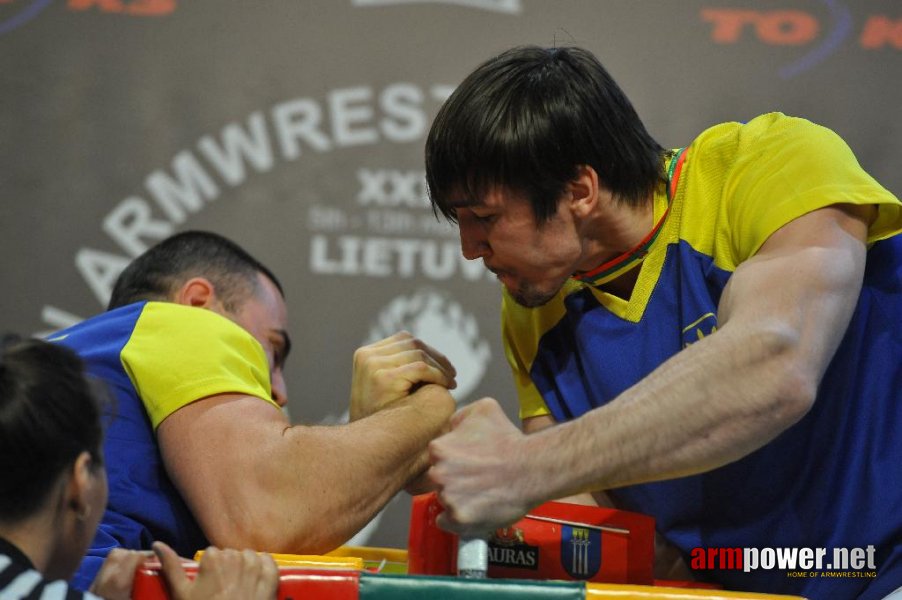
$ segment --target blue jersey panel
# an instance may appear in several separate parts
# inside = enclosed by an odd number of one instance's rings
[[[606,403],[634,384],[684,347],[716,330],[716,314],[721,290],[731,274],[714,266],[711,258],[696,251],[685,242],[669,246],[661,273],[642,318],[636,323],[625,320],[607,310],[588,287],[565,298],[566,315],[542,337],[530,375],[556,420],[565,421]]]
[[[146,303],[141,302],[104,313],[54,335],[52,339],[72,348],[86,361],[88,373],[105,381],[115,397],[105,424],[104,454],[109,484],[108,506],[88,553],[73,581],[78,588],[87,589],[106,555],[113,547],[149,550],[154,539],[168,542],[180,555],[191,557],[195,551],[206,546],[207,541],[189,510],[167,475],[157,446],[153,429],[142,402],[122,364],[120,355],[131,337]]]
[[[740,460],[705,474],[611,490],[619,506],[655,516],[658,530],[687,554],[694,548],[799,548],[826,548],[831,557],[834,548],[875,547],[879,580],[857,577],[788,578],[784,569],[696,573],[702,578],[712,577],[730,589],[773,590],[816,598],[880,598],[902,584],[902,371],[902,235],[875,244],[869,251],[863,289],[849,327],[821,383],[815,405],[806,416],[767,445]],[[659,280],[639,323],[626,322],[603,308],[588,289],[566,298],[567,315],[543,336],[531,375],[554,417],[561,422],[572,419],[615,398],[681,349],[715,330],[719,297],[731,273],[714,268],[710,260],[682,242],[670,247]]]

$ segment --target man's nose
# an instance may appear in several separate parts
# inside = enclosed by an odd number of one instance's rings
[[[486,257],[492,252],[482,227],[471,219],[460,219],[459,226],[462,254],[468,260],[473,260]]]

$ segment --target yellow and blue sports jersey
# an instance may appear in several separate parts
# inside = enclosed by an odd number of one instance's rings
[[[271,395],[268,361],[262,347],[245,329],[210,310],[163,302],[140,302],[98,315],[52,336],[50,340],[69,346],[84,359],[89,374],[104,381],[116,397],[105,425],[104,453],[109,485],[109,502],[93,542],[72,583],[81,589],[87,589],[105,557],[112,548],[149,549],[154,540],[166,541],[181,555],[189,557],[208,543],[201,529],[167,475],[155,439],[156,426],[178,409],[199,399],[229,392],[256,396],[278,408]]]
[[[759,450],[733,463],[701,475],[611,490],[620,506],[655,516],[658,530],[687,554],[692,548],[777,547],[877,547],[878,578],[791,578],[779,570],[713,572],[714,577],[729,588],[801,594],[810,597],[881,597],[902,584],[902,435],[902,359],[902,235],[902,204],[861,169],[849,148],[835,133],[801,119],[768,113],[749,122],[721,124],[705,131],[686,149],[670,203],[663,187],[655,196],[655,222],[664,221],[640,266],[635,288],[628,301],[573,279],[545,306],[530,309],[519,306],[504,292],[501,323],[507,357],[513,370],[523,418],[549,414],[562,423],[614,399],[683,348],[716,331],[719,299],[735,267],[753,255],[775,230],[807,212],[838,203],[878,205],[878,216],[871,227],[863,288],[850,325],[822,381],[813,409],[799,422]]]

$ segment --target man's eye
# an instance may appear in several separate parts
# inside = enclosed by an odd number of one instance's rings
[[[481,223],[490,223],[494,221],[495,215],[490,214],[488,215],[479,215],[473,214],[476,220]]]

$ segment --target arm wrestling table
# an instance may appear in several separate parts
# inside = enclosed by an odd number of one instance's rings
[[[799,597],[718,590],[692,582],[660,581],[653,580],[654,522],[650,517],[622,511],[552,502],[542,505],[512,527],[496,530],[489,540],[488,579],[455,578],[458,537],[438,529],[434,519],[442,510],[433,494],[414,497],[408,550],[358,547],[342,547],[325,556],[273,555],[280,569],[279,600],[321,599],[332,600],[382,600],[434,598],[453,599],[571,599],[608,598],[652,600],[700,599],[717,600],[787,600]],[[169,600],[158,562],[150,560],[137,571],[133,592],[134,600]],[[198,563],[187,563],[188,577],[195,575]]]

